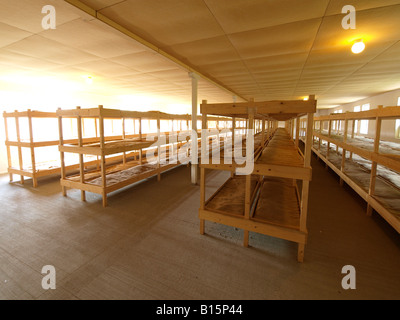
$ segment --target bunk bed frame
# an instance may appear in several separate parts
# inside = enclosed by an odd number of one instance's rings
[[[348,112],[316,117],[314,127],[313,137],[314,143],[312,150],[320,159],[340,177],[340,184],[346,183],[367,202],[367,214],[371,215],[374,210],[380,214],[396,231],[400,233],[400,185],[393,185],[379,175],[379,169],[381,166],[389,169],[393,171],[393,175],[400,174],[400,145],[397,151],[388,152],[388,148],[383,149],[384,143],[381,139],[382,120],[391,120],[400,118],[400,107],[387,107],[379,106],[378,108],[366,111],[356,112]],[[355,134],[356,122],[362,120],[375,120],[375,135],[373,141],[368,144],[364,143],[360,144]],[[363,169],[368,185],[363,185],[350,170],[353,170],[356,156],[362,161],[369,160],[370,170]],[[323,129],[325,122],[328,122],[328,129],[326,134]],[[384,188],[389,191],[384,193],[377,190],[379,183],[379,189]],[[339,122],[344,122],[343,130],[339,130]],[[333,132],[333,125],[336,121],[336,133]],[[331,150],[331,145],[335,145],[337,150]],[[389,199],[389,193],[393,194]],[[336,157],[336,166],[334,160]],[[362,173],[361,168],[359,173]]]
[[[302,262],[304,258],[304,252],[307,236],[307,229],[306,224],[308,207],[309,185],[312,176],[311,161],[311,154],[313,115],[316,111],[316,101],[314,96],[310,96],[309,101],[280,101],[252,102],[228,104],[209,104],[205,100],[201,105],[201,111],[203,118],[203,124],[206,125],[208,115],[228,116],[233,119],[239,117],[248,119],[248,136],[253,131],[255,118],[261,121],[261,140],[260,147],[255,146],[253,155],[246,155],[250,161],[254,160],[254,167],[251,174],[243,175],[235,174],[240,166],[233,161],[232,165],[218,164],[213,165],[205,164],[200,164],[201,174],[200,186],[201,186],[199,215],[200,223],[200,233],[205,234],[205,220],[238,228],[244,230],[244,246],[249,246],[249,232],[255,232],[291,241],[298,243],[298,261]],[[225,170],[232,172],[231,176],[209,199],[205,199],[206,189],[205,178],[206,169]],[[303,116],[307,117],[307,124],[306,141],[304,154],[299,150],[300,128],[299,124],[295,127]],[[286,121],[286,129],[278,127],[278,121]]]
[[[191,130],[180,131],[173,128],[173,132],[160,132],[160,126],[161,120],[179,120],[187,122],[187,129],[190,116],[186,115],[169,114],[156,111],[143,112],[111,109],[107,109],[100,106],[97,108],[64,110],[58,109],[57,114],[59,126],[59,147],[61,162],[61,179],[62,193],[66,197],[68,188],[81,190],[81,197],[82,201],[86,200],[85,192],[90,192],[102,195],[103,207],[107,207],[107,194],[156,175],[160,181],[161,173],[181,165],[181,159],[187,159],[182,163],[189,163],[190,157]],[[99,136],[96,142],[86,142],[82,137],[82,123],[83,118],[94,118],[98,124]],[[75,143],[63,140],[63,126],[62,121],[64,117],[77,119],[78,138]],[[104,133],[104,119],[122,119],[122,137],[106,137]],[[74,153],[79,155],[79,174],[66,176],[65,153]],[[125,121],[130,119],[139,119],[139,134],[130,136],[125,134]],[[142,133],[142,119],[157,120],[157,133]],[[85,170],[87,166],[84,157],[89,155],[98,157],[98,167],[93,170]],[[122,161],[107,167],[106,162],[111,155],[111,158],[122,157]],[[228,120],[222,117],[213,117],[208,120],[217,122]],[[215,137],[211,136],[208,142],[210,144],[215,143]],[[137,156],[129,158],[125,155],[130,152]],[[161,139],[162,135],[167,135],[165,139]],[[201,140],[199,136],[197,144]]]
[[[60,175],[61,171],[60,152],[56,158],[47,159],[47,161],[42,163],[38,163],[36,155],[39,148],[43,150],[51,147],[58,147],[60,143],[59,136],[59,129],[53,132],[49,132],[50,139],[42,140],[38,141],[35,137],[35,119],[41,119],[45,118],[54,121],[56,128],[59,124],[59,117],[56,112],[48,112],[29,110],[24,111],[4,112],[3,115],[5,127],[5,143],[7,152],[8,166],[8,171],[11,183],[14,179],[14,175],[20,175],[20,184],[24,184],[26,177],[32,179],[33,188],[37,187],[39,178],[56,174]],[[106,164],[118,164],[130,159],[139,160],[146,158],[146,151],[142,156],[142,149],[138,151],[134,150],[130,152],[125,152],[124,154],[106,158]],[[189,129],[190,115],[170,115],[164,114],[163,119],[171,120],[173,125],[173,121],[180,121],[180,126],[173,129],[178,136],[182,131],[182,123],[186,122],[187,131]],[[104,137],[105,142],[139,138],[145,139],[149,135],[140,132],[135,134],[115,135],[108,135]],[[96,134],[92,137],[86,137],[84,125],[82,127],[82,145],[99,143],[98,126],[97,118],[93,117]],[[64,163],[64,170],[67,172],[76,172],[80,166],[79,161]],[[84,161],[85,168],[99,168],[100,162],[96,155],[91,161]],[[22,138],[21,129],[21,121],[22,119],[28,123],[28,137]],[[71,139],[63,139],[63,144],[78,145],[78,136]],[[29,164],[24,162],[23,151],[25,149],[29,150],[30,158]],[[9,121],[13,119],[14,121],[15,132],[12,133],[16,138],[11,138],[11,130]],[[231,120],[218,117],[214,117],[209,121],[216,121],[218,124],[222,121]],[[12,148],[17,148],[17,155],[13,155]],[[181,141],[178,143],[180,147],[187,142]],[[161,133],[168,136],[171,132],[163,132]],[[155,113],[147,115],[154,117]],[[74,116],[69,119],[75,121]],[[199,115],[198,120],[202,120]],[[62,118],[68,118],[66,115]]]

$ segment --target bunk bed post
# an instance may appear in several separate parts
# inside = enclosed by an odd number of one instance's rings
[[[330,139],[331,135],[332,125],[332,121],[333,120],[329,119],[328,126],[328,136]],[[330,143],[328,140],[327,144],[327,148],[326,157],[327,161],[329,159],[330,149]],[[326,163],[325,168],[328,169],[328,165]]]
[[[106,167],[104,151],[105,143],[104,121],[103,110],[103,106],[99,104],[99,125],[100,145],[101,155],[100,157],[102,185],[102,197],[103,207],[107,207],[107,194],[106,189],[107,185],[106,178]]]
[[[16,110],[15,109],[16,117],[15,115],[16,130],[18,145],[18,149],[19,165],[21,172],[23,169],[23,164],[22,149],[20,144],[21,140],[20,133],[19,120],[19,116],[17,115],[18,111]],[[20,175],[20,183],[23,184],[24,184],[24,176],[22,175]]]
[[[32,167],[32,173],[33,187],[36,188],[37,186],[36,168],[35,157],[34,145],[33,130],[32,120],[31,109],[28,109],[27,111],[28,123],[29,128],[30,146],[31,159]]]
[[[352,124],[352,130],[351,139],[354,139],[355,131],[355,127],[356,121],[357,120],[353,119]],[[353,156],[353,152],[351,150],[350,155],[349,157],[350,159],[351,160]]]
[[[373,209],[371,205],[370,204],[370,197],[372,197],[375,193],[375,188],[377,172],[377,163],[376,161],[372,161],[371,173],[370,178],[370,182],[367,205],[367,215],[370,216],[372,215]],[[374,153],[377,154],[379,153],[379,148],[381,133],[382,120],[383,119],[378,116],[376,118],[375,134],[374,147]],[[377,109],[381,109],[384,107],[380,105]]]
[[[125,140],[126,138],[125,123],[125,117],[122,117],[122,139]],[[125,166],[126,162],[126,153],[124,150],[123,155],[123,163]]]
[[[11,150],[9,143],[9,136],[8,121],[6,116],[6,112],[4,110],[3,114],[5,130],[5,138],[7,153],[8,165],[9,177],[11,183],[13,180],[13,175],[10,171],[9,169],[13,168],[12,167],[12,163]]]
[[[142,118],[139,118],[139,138],[141,142],[142,140]],[[139,164],[142,165],[143,163],[143,153],[141,148],[139,151]]]
[[[318,142],[318,151],[320,151],[321,147],[321,137],[323,125],[323,121],[321,119],[320,121],[319,135]]]
[[[202,110],[202,125],[201,146],[201,156],[204,157],[206,156],[206,150],[207,150],[206,146],[207,140],[206,141],[207,136],[205,133],[208,128],[207,116],[206,112]],[[200,208],[203,210],[205,207],[205,168],[201,166],[200,171]],[[200,234],[204,236],[205,230],[205,221],[204,219],[200,219]],[[201,104],[207,104],[207,100],[203,100]]]
[[[65,146],[64,145],[63,130],[62,117],[60,114],[58,117],[59,137],[59,147]],[[65,155],[63,151],[60,151],[61,172],[61,180],[63,180],[66,178],[65,161]],[[66,189],[66,187],[62,185],[62,194],[65,198],[67,196]],[[61,111],[61,108],[58,108],[58,111]]]
[[[99,119],[96,118],[92,118],[94,119],[95,131],[95,137],[97,138],[99,137],[98,128],[98,124],[97,120]],[[96,156],[97,161],[96,162],[96,168],[97,170],[101,169],[99,167],[99,156]]]
[[[300,222],[300,231],[307,232],[307,224],[306,226],[307,220],[308,205],[309,195],[309,187],[310,181],[306,180],[303,180],[302,192],[301,199]],[[314,117],[313,113],[308,113],[307,118],[307,131],[305,147],[304,154],[304,167],[311,167],[311,149],[313,134],[313,117]],[[304,255],[305,243],[298,243],[298,261],[303,263]],[[314,100],[314,96],[310,96],[310,101]]]
[[[346,153],[346,149],[342,148],[342,153],[341,170],[343,174],[344,172],[345,167]],[[348,119],[345,119],[344,135],[343,140],[344,143],[347,143],[348,125]],[[343,186],[344,182],[344,181],[341,177],[340,179],[340,186]]]
[[[296,139],[295,143],[297,148],[299,148],[300,131],[300,117],[297,117],[296,120]]]
[[[262,139],[261,137],[262,141],[261,144],[263,148],[265,145],[266,140],[265,137],[265,117],[263,117],[262,120],[262,129],[261,127],[262,133],[261,131]]]
[[[157,181],[160,181],[161,179],[161,168],[160,164],[161,160],[161,147],[160,142],[161,144],[160,137],[160,115],[158,115],[157,120]]]
[[[80,114],[79,116],[79,112],[81,108],[79,106],[75,108],[78,110],[77,122],[78,140],[78,147],[83,147],[83,142],[82,137],[83,139],[82,130],[82,119]],[[79,161],[80,177],[80,181],[83,185],[85,183],[84,170],[84,157],[82,153],[79,153]],[[86,201],[86,195],[84,190],[81,190],[81,199],[82,201]]]
[[[247,174],[249,175],[246,175],[245,196],[245,219],[249,220],[250,218],[251,202],[251,174]],[[247,141],[249,137],[249,136],[253,134],[254,134],[254,109],[255,108],[252,107],[248,108],[248,124],[249,122],[246,138]],[[246,247],[250,246],[249,245],[249,232],[248,230],[244,230],[244,234],[243,245]]]
[[[232,164],[234,160],[235,139],[236,123],[236,117],[232,117],[232,147],[231,145],[232,151],[231,155],[232,157]],[[233,170],[231,173],[231,177],[234,177],[235,173]]]

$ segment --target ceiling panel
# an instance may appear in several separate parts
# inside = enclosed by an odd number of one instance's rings
[[[141,52],[112,58],[109,60],[119,64],[132,68],[141,72],[145,72],[147,73],[163,71],[167,70],[176,69],[176,65],[172,63],[163,57],[159,55],[154,52],[148,51]]]
[[[219,36],[195,41],[191,42],[187,42],[162,48],[166,51],[177,56],[182,60],[193,65],[200,66],[206,64],[220,63],[241,59],[235,48],[231,43],[227,36],[223,35],[224,36]]]
[[[47,5],[51,5],[55,7],[57,24],[58,25],[81,18],[90,19],[94,18],[62,1],[56,0],[20,0],[16,1],[4,0],[0,0],[0,22],[4,23],[9,25],[31,33],[37,33],[43,31],[42,25],[42,21],[45,16],[42,12],[42,8]]]
[[[357,11],[358,13],[362,10],[366,10],[371,9],[388,6],[397,5],[395,4],[400,4],[400,0],[378,0],[380,1],[374,0],[355,0],[351,1],[345,0],[331,0],[328,7],[326,14],[329,15],[337,14],[341,14],[342,10],[343,7],[347,5],[353,5]]]
[[[104,58],[108,58],[135,53],[147,50],[144,46],[134,41],[120,32],[110,28],[104,28],[104,25],[100,22],[96,20],[87,21],[79,19],[75,21],[66,23],[58,26],[56,32],[49,30],[41,32],[40,35],[48,39],[55,41],[64,45],[73,47],[99,57]]]
[[[38,72],[49,70],[62,66],[62,64],[51,62],[44,59],[37,58],[23,54],[18,53],[5,49],[0,49],[0,61],[4,64],[11,66],[9,67],[23,68],[31,70],[35,70]],[[1,70],[1,73],[5,73],[5,70]]]
[[[7,50],[12,52],[46,60],[51,62],[58,63],[65,65],[69,65],[87,62],[98,59],[98,57],[80,50],[42,37],[38,35],[33,35],[23,40],[10,45],[6,47]]]
[[[304,0],[300,1],[284,0],[277,1],[271,0],[209,0],[204,0],[224,30],[226,34],[238,33],[246,31],[261,29],[268,27],[287,24],[293,22],[318,18],[324,15],[329,0]]]
[[[153,0],[151,1],[136,0],[132,1],[125,1],[99,11],[109,18],[114,19],[129,30],[134,30],[140,36],[161,47],[169,46],[181,43],[189,42],[224,35],[223,30],[208,9],[203,0],[187,0],[183,1],[179,0]]]
[[[18,41],[22,40],[27,37],[32,35],[32,33],[28,32],[6,24],[0,22],[0,48],[11,44]]]
[[[229,38],[237,50],[240,56],[244,59],[260,58],[261,57],[300,53],[305,53],[309,52],[313,44],[314,38],[317,32],[321,22],[320,18],[292,23],[261,29],[243,32],[229,35]]]
[[[296,99],[311,94],[316,94],[320,108],[350,102],[357,98],[400,87],[400,0],[385,0],[379,1],[361,0],[350,2],[343,0],[251,0],[81,0],[87,5],[126,29],[163,50],[190,67],[185,68],[159,54],[157,48],[153,50],[62,0],[0,0],[0,78],[15,70],[15,74],[23,72],[62,77],[82,82],[82,75],[89,73],[96,76],[97,82],[89,89],[92,94],[104,95],[138,93],[149,96],[154,94],[190,103],[191,83],[188,73],[194,69],[235,92],[229,92],[202,78],[199,82],[199,98],[215,102],[230,102],[235,94],[250,99]],[[44,5],[55,5],[57,14],[57,30],[43,30],[41,26],[42,15],[41,10]],[[357,8],[357,30],[344,30],[341,25],[344,15],[340,10],[349,3]],[[353,40],[363,37],[367,50],[356,56],[349,51]]]

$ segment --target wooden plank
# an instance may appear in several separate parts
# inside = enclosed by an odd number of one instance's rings
[[[283,166],[277,165],[259,164],[255,163],[253,174],[257,174],[265,176],[276,177],[291,178],[295,179],[311,181],[312,179],[312,167],[299,167]]]
[[[104,190],[103,187],[89,184],[87,183],[82,183],[79,181],[72,181],[67,179],[61,180],[60,181],[61,185],[68,188],[81,190],[98,194],[102,195]]]
[[[77,116],[77,122],[78,142],[78,147],[82,147],[83,145],[82,139],[83,137],[82,127],[83,125],[81,116]],[[84,157],[82,153],[81,152],[79,155],[79,163],[80,177],[80,181],[83,185],[85,182],[84,161]],[[81,190],[81,199],[82,201],[86,201],[86,195],[84,190]],[[82,108],[78,107],[77,107],[78,110]]]
[[[345,119],[352,120],[372,120],[377,118],[381,118],[392,119],[400,118],[400,107],[396,106],[394,107],[389,107],[367,110],[368,111],[350,112],[342,113],[316,117],[315,120],[347,120]]]
[[[18,146],[18,152],[19,166],[21,171],[23,171],[23,162],[22,151],[21,146]],[[19,118],[17,117],[15,117],[16,133],[18,142],[21,142],[20,133]],[[20,180],[21,184],[24,184],[24,176],[22,175],[20,175]],[[17,112],[16,110],[15,112]]]
[[[305,244],[307,237],[307,232],[304,232],[292,229],[255,221],[251,219],[250,220],[240,217],[230,216],[206,210],[199,209],[199,218],[202,219],[230,226],[245,230],[275,237],[286,240]]]
[[[105,156],[103,152],[105,145],[105,141],[104,122],[104,118],[102,115],[102,111],[103,107],[101,104],[99,107],[99,125],[100,147],[101,151],[100,160],[100,166],[102,181],[102,199],[103,207],[107,207],[107,192],[106,187],[107,189],[106,172],[106,167]]]
[[[8,122],[7,117],[4,117],[5,136],[6,149],[7,153],[8,169],[9,170],[12,166],[12,162],[11,149],[9,145],[7,144],[9,141],[9,133]],[[9,174],[9,179],[11,183],[13,180],[13,175],[10,171]],[[6,114],[4,111],[3,116]]]
[[[378,154],[379,152],[380,139],[381,135],[382,119],[380,118],[376,118],[374,146],[374,153]],[[371,168],[370,181],[369,192],[369,196],[373,196],[375,194],[375,190],[377,171],[377,162],[373,161],[372,164]],[[369,203],[367,209],[367,214],[369,217],[372,213],[372,207]],[[383,106],[378,107],[378,109],[384,108],[383,107]]]
[[[28,125],[29,129],[30,145],[31,162],[32,166],[33,178],[32,176],[33,182],[33,187],[36,188],[37,186],[37,179],[35,175],[36,173],[36,169],[35,150],[33,144],[34,143],[33,128],[31,112],[31,110],[29,110],[27,111],[28,115]]]
[[[309,180],[303,180],[302,192],[301,199],[300,224],[300,230],[305,232],[307,228],[306,224],[307,222],[308,209],[309,193]],[[313,114],[309,113],[307,117],[307,133],[305,146],[304,159],[304,167],[311,167],[311,152],[313,132]],[[302,260],[301,253],[301,249],[299,252],[299,260]]]
[[[232,103],[211,104],[201,105],[201,113],[224,115],[240,115],[247,118],[248,112],[248,108],[255,108],[255,114],[262,115],[266,115],[270,116],[273,114],[297,114],[301,113],[301,114],[310,112],[315,113],[316,111],[316,104],[315,100],[304,101],[302,100],[293,100],[289,101],[274,101],[254,102]]]

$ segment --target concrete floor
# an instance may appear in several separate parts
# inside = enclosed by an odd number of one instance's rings
[[[161,182],[151,179],[113,194],[109,198],[109,207],[103,209],[100,196],[88,193],[86,203],[80,202],[80,191],[70,189],[67,199],[61,196],[58,177],[39,180],[39,188],[33,189],[30,180],[23,186],[8,183],[8,176],[1,176],[0,184],[0,299],[245,299],[400,299],[400,235],[375,213],[370,218],[365,215],[366,204],[347,187],[340,187],[336,176],[313,157],[313,176],[308,224],[309,235],[304,264],[296,261],[297,245],[287,241],[251,233],[249,249],[242,247],[242,230],[206,222],[206,236],[199,235],[198,209],[199,205],[199,187],[190,184],[190,169],[184,166],[163,174]],[[41,285],[43,277],[41,270],[44,265],[53,265],[56,270],[56,290],[45,291]],[[343,290],[341,268],[346,265],[353,265],[356,270],[356,290]],[[209,171],[207,177],[207,193],[212,194],[227,177],[226,173]]]

